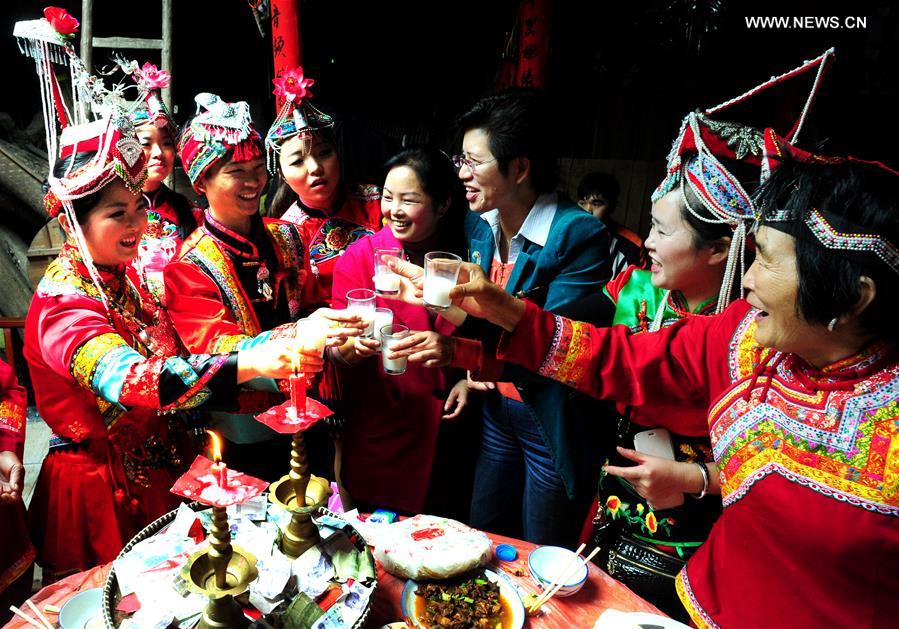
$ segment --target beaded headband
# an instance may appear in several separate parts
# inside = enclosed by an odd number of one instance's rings
[[[308,151],[313,134],[320,130],[333,127],[334,123],[333,119],[313,106],[308,99],[313,95],[309,89],[314,83],[314,79],[304,78],[302,67],[287,71],[273,81],[275,88],[272,93],[285,100],[279,112],[278,116],[267,133],[265,140],[267,156],[267,166],[272,175],[276,172],[277,158],[284,143],[294,137],[299,137],[303,143],[303,152]]]
[[[802,220],[798,220],[797,213],[781,210],[766,214],[763,220],[763,224],[801,239],[819,244],[843,257],[861,262],[870,262],[871,256],[875,256],[892,269],[895,273],[899,274],[899,248],[878,234],[868,231],[838,215],[814,208]]]

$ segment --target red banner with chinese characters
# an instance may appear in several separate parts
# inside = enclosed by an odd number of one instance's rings
[[[271,0],[272,45],[273,49],[274,73],[275,78],[280,77],[284,71],[300,66],[302,61],[302,51],[300,39],[299,20],[300,0]],[[275,111],[279,111],[283,103],[283,97],[278,97]]]
[[[520,7],[520,28],[518,70],[516,84],[520,86],[541,88],[545,86],[548,67],[550,17],[551,4],[550,0],[521,0]]]

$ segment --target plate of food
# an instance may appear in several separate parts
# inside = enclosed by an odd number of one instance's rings
[[[517,589],[506,575],[484,568],[449,579],[430,581],[407,581],[402,594],[401,601],[403,614],[416,627],[427,629],[466,629],[473,628],[496,629],[522,629],[526,618],[525,608]]]

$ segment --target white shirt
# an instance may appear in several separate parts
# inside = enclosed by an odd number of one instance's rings
[[[557,210],[558,198],[557,193],[548,193],[539,196],[517,232],[511,239],[506,264],[514,264],[525,240],[529,241],[542,247],[546,244],[553,219]],[[491,229],[495,240],[494,261],[502,262],[500,254],[500,240],[502,236],[500,224],[499,209],[494,209],[481,214],[481,218],[487,222]]]

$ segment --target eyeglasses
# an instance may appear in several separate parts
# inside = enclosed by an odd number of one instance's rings
[[[480,162],[467,158],[463,155],[456,155],[452,157],[452,161],[455,167],[459,170],[461,170],[463,166],[467,166],[473,173],[478,167],[497,161],[496,158]]]

